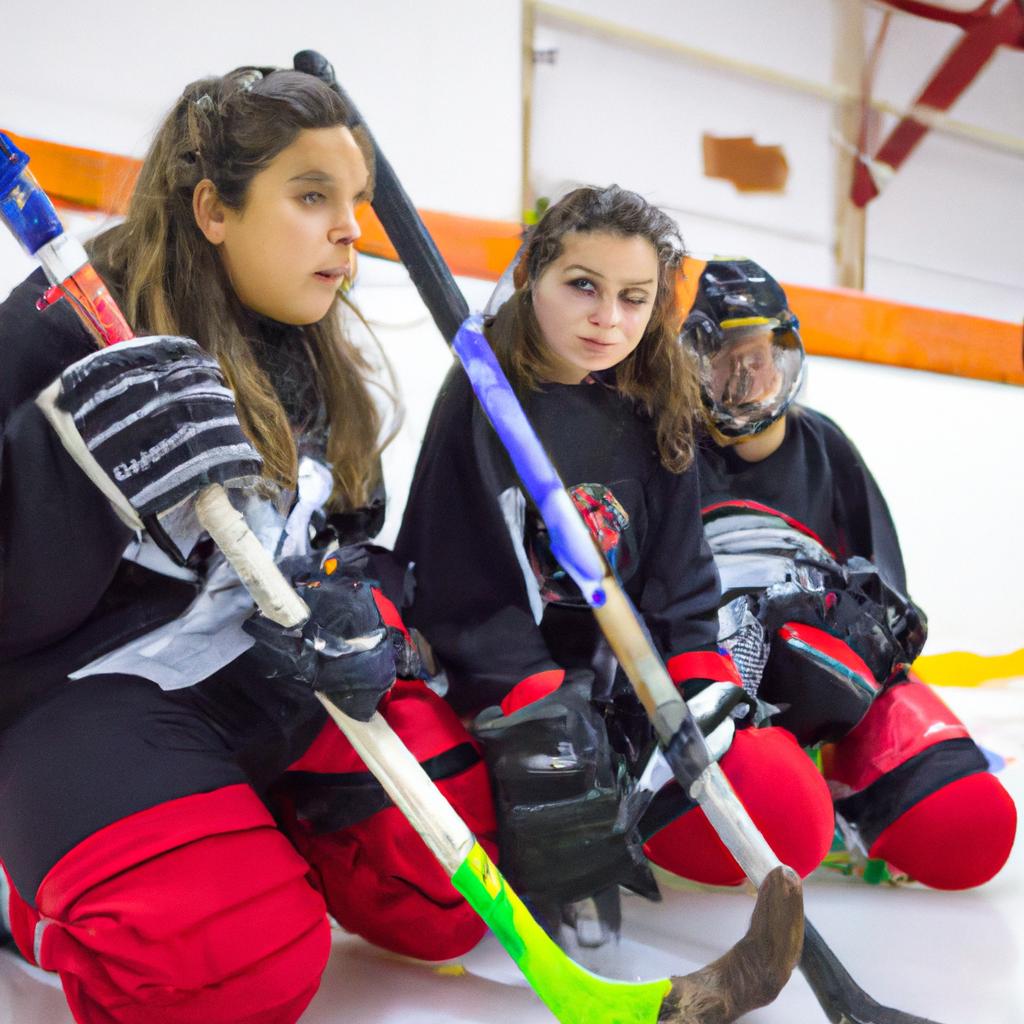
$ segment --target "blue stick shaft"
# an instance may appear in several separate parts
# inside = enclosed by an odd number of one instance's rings
[[[536,504],[549,531],[552,553],[577,584],[590,605],[600,607],[606,601],[602,583],[607,571],[590,532],[569,497],[562,482],[532,427],[482,331],[482,317],[474,314],[463,322],[452,343],[482,407],[509,454],[520,478]]]
[[[28,254],[33,255],[44,245],[63,233],[63,227],[49,198],[35,181],[28,169],[28,156],[6,135],[0,132],[0,216]]]

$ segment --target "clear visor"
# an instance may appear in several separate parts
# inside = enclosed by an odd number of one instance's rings
[[[697,349],[702,389],[712,418],[720,431],[732,437],[758,433],[780,417],[795,397],[802,381],[804,354],[799,335],[793,326],[770,320],[760,324],[725,327],[721,341],[712,351]]]

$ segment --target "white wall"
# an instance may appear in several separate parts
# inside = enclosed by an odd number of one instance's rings
[[[98,149],[141,155],[156,122],[188,80],[245,63],[287,64],[296,50],[313,45],[330,57],[414,199],[422,207],[486,217],[515,219],[520,206],[520,3],[516,0],[374,0],[309,0],[293,10],[271,0],[159,3],[101,0],[84,14],[79,2],[52,0],[43,21],[9,18],[4,29],[5,58],[0,67],[0,127]],[[831,102],[795,90],[554,25],[540,16],[535,44],[558,49],[557,64],[536,66],[531,178],[537,194],[557,193],[576,181],[614,181],[647,194],[677,215],[691,249],[705,253],[745,253],[760,260],[781,279],[810,284],[832,284],[834,146]],[[1024,157],[932,132],[868,209],[866,284],[872,294],[1015,321],[1024,316]],[[780,6],[754,0],[637,0],[626,7],[616,0],[561,0],[560,6],[821,85],[831,83],[837,11],[859,0],[792,0]],[[953,27],[895,13],[877,70],[875,97],[903,107],[910,103],[960,32]],[[700,140],[703,133],[748,135],[784,147],[792,171],[783,195],[739,195],[730,183],[703,177]],[[1024,139],[1024,51],[1001,49],[954,106],[949,116],[997,132]],[[865,37],[871,41],[882,17],[877,5],[865,7]]]
[[[830,106],[821,100],[775,86],[758,85],[745,78],[684,59],[545,22],[542,17],[536,35],[536,47],[557,49],[556,63],[536,65],[532,142],[533,185],[538,195],[558,195],[576,183],[616,183],[640,192],[672,213],[680,223],[688,248],[699,253],[752,254],[781,277],[813,284],[831,284],[829,259],[831,204]],[[793,0],[784,14],[767,16],[755,0],[736,0],[728,5],[674,4],[650,0],[629,6],[629,27],[693,46],[787,70],[794,41],[785,39],[785,25],[800,25],[802,49],[821,66],[800,67],[801,74],[828,76],[830,10],[815,0]],[[729,182],[703,177],[701,138],[705,130],[716,135],[753,135],[758,142],[784,145],[790,161],[789,186],[784,194],[739,194]],[[609,0],[573,0],[568,6],[609,21],[626,22],[622,6]]]
[[[781,279],[807,284],[835,284],[832,262],[835,160],[847,154],[832,141],[833,105],[830,99],[568,25],[540,13],[535,47],[557,51],[555,64],[536,64],[532,140],[533,187],[538,195],[558,195],[576,182],[617,183],[641,192],[676,215],[690,248],[701,253],[749,254]],[[1024,317],[1024,153],[1013,154],[935,132],[928,135],[867,210],[866,291],[916,304],[1017,321]],[[640,0],[626,7],[615,0],[559,0],[557,6],[738,62],[743,62],[827,88],[832,84],[832,58],[839,6],[858,0],[796,0],[768,6],[755,0],[732,0],[729,4]],[[960,33],[956,28],[896,13],[878,65],[874,97],[902,108],[910,105]],[[1024,51],[1001,49],[951,110],[949,117],[1024,141]],[[753,136],[759,143],[782,145],[790,165],[790,178],[782,194],[739,194],[729,182],[703,177],[702,133]],[[867,6],[864,35],[870,45],[882,16],[876,6]]]
[[[869,208],[867,290],[886,297],[1020,322],[1024,315],[1024,152],[1015,154],[934,131],[926,136]],[[902,107],[909,106],[962,33],[953,26],[897,14],[892,20],[877,72],[876,95]],[[950,118],[1024,141],[1024,50],[1000,48],[948,112]],[[880,16],[877,9],[868,8],[870,33]],[[884,118],[883,134],[891,128],[892,118]]]
[[[168,4],[137,0],[103,0],[84,6],[76,0],[49,0],[38,18],[8,14],[3,27],[4,60],[0,62],[0,126],[20,133],[141,157],[153,129],[188,81],[245,64],[288,66],[295,51],[316,48],[327,56],[419,206],[480,216],[515,218],[519,209],[519,4],[510,0],[446,0],[442,3],[419,3],[414,0],[301,0],[300,4],[266,0],[180,0]],[[487,146],[478,144],[486,130]]]

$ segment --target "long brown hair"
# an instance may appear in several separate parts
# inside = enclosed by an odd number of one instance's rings
[[[98,236],[89,246],[96,265],[117,295],[128,319],[139,333],[180,334],[193,337],[218,359],[236,395],[240,421],[265,460],[264,475],[288,487],[296,487],[298,455],[289,420],[271,381],[258,362],[250,342],[254,320],[237,299],[216,248],[201,234],[193,214],[193,193],[200,180],[211,179],[223,204],[241,211],[252,179],[297,138],[301,130],[342,125],[351,129],[373,175],[373,151],[363,128],[351,126],[352,118],[339,96],[314,76],[291,70],[239,68],[221,77],[204,78],[189,84],[158,130],[144,162],[124,222]],[[354,507],[364,504],[376,482],[382,439],[384,417],[370,393],[371,365],[343,332],[337,299],[323,320],[300,329],[326,408],[328,426],[327,455],[333,474],[332,508]]]
[[[681,472],[692,463],[694,452],[694,420],[702,405],[695,367],[683,352],[678,337],[682,317],[676,299],[676,273],[685,252],[678,227],[671,218],[637,194],[612,185],[605,188],[579,187],[549,207],[526,241],[515,274],[516,290],[487,325],[487,334],[504,369],[517,389],[533,389],[550,376],[550,357],[534,313],[531,288],[548,266],[561,255],[566,234],[602,232],[624,237],[642,236],[657,250],[658,279],[650,322],[637,348],[614,368],[615,388],[654,422],[660,461],[671,472]]]

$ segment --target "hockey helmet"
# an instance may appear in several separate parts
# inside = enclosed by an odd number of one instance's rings
[[[715,259],[708,261],[699,279],[695,301],[681,332],[682,343],[696,357],[701,390],[709,426],[720,444],[740,443],[762,432],[783,415],[803,385],[804,351],[796,318],[789,309],[784,289],[762,267],[748,259]]]

